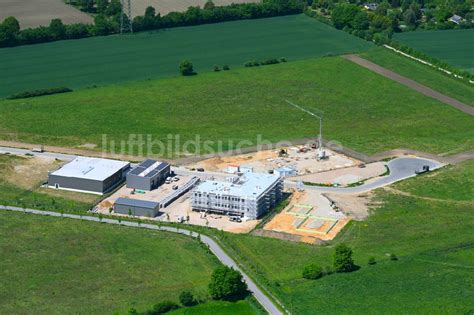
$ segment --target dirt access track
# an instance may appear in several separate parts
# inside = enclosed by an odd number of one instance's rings
[[[343,56],[344,58],[357,64],[374,72],[399,83],[408,87],[426,96],[430,97],[439,101],[443,103],[451,106],[472,116],[474,116],[474,107],[470,106],[450,97],[440,93],[430,88],[382,67],[378,65],[360,57],[352,54]]]
[[[0,20],[3,21],[6,17],[13,16],[19,20],[21,29],[30,28],[40,26],[48,26],[53,18],[60,18],[64,24],[81,23],[92,23],[92,18],[88,15],[80,11],[74,7],[66,4],[63,0],[0,0]]]

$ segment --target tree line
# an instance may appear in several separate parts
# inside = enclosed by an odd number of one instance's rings
[[[369,1],[357,0],[311,0],[311,9],[307,10],[307,14],[335,27],[370,41],[374,41],[379,44],[389,42],[394,32],[411,31],[419,28],[428,29],[438,29],[467,28],[474,27],[474,12],[468,0],[449,0],[445,1],[435,0],[373,0]],[[454,15],[458,15],[462,18],[458,25],[448,19]]]
[[[59,19],[53,19],[49,26],[43,26],[21,30],[19,21],[14,17],[7,17],[0,25],[0,47],[7,47],[48,42],[69,39],[76,39],[97,36],[102,36],[119,33],[120,27],[120,21],[122,12],[120,0],[79,0],[75,3],[84,11],[95,13],[94,24],[77,23],[66,25]],[[203,8],[198,7],[190,7],[184,12],[171,12],[162,16],[152,7],[147,8],[144,15],[133,18],[132,24],[134,31],[156,30],[176,27],[215,23],[227,21],[262,18],[302,13],[305,9],[306,1],[302,0],[264,0],[260,3],[233,4],[228,6],[215,6],[212,1],[208,1]],[[127,22],[129,17],[124,16]]]

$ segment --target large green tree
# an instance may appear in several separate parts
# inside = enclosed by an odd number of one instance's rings
[[[335,27],[339,29],[341,29],[347,26],[351,27],[354,19],[356,15],[360,12],[360,8],[357,5],[344,3],[345,4],[338,4],[334,9],[332,15],[333,22]]]
[[[218,268],[213,272],[209,286],[209,292],[212,298],[216,300],[226,300],[233,301],[238,300],[243,298],[247,295],[248,291],[246,283],[243,280],[243,278],[240,272],[226,266]]]
[[[66,30],[66,28],[61,19],[53,19],[50,24],[49,27],[50,33],[52,37],[52,38],[56,40],[65,38]]]
[[[340,245],[336,246],[334,257],[334,270],[337,272],[350,272],[356,270],[356,267],[352,258],[352,249],[346,245],[344,244],[338,244]]]

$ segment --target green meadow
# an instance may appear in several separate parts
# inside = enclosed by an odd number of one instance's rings
[[[230,71],[204,73],[196,76],[168,78],[80,90],[70,93],[26,99],[0,101],[0,139],[42,144],[74,147],[86,144],[96,144],[97,150],[120,151],[122,141],[127,142],[131,136],[142,135],[147,144],[142,146],[143,154],[170,157],[234,148],[238,145],[247,146],[256,145],[257,135],[268,141],[290,140],[317,136],[320,121],[284,103],[290,100],[305,107],[324,111],[324,125],[323,136],[344,146],[369,154],[402,147],[436,153],[453,153],[463,152],[474,148],[474,118],[453,108],[425,96],[339,57],[326,57],[251,68],[234,69]],[[139,154],[139,145],[125,146],[123,153]],[[199,145],[198,151],[194,146],[182,147],[186,140],[196,140]],[[179,146],[173,140],[168,148],[168,135],[179,135]],[[158,141],[166,145],[147,147]]]
[[[354,313],[369,314],[392,313],[396,314],[421,313],[467,314],[474,309],[473,295],[474,279],[474,212],[474,182],[472,174],[474,170],[474,160],[451,166],[438,171],[394,184],[395,191],[378,191],[376,200],[382,202],[381,206],[374,209],[367,220],[360,222],[351,222],[336,239],[323,246],[316,246],[245,235],[228,235],[223,239],[252,274],[263,283],[295,314],[321,314]],[[312,262],[324,267],[332,265],[335,245],[344,242],[353,249],[355,262],[361,269],[351,273],[329,275],[317,280],[302,279],[302,269]],[[376,265],[368,265],[369,257],[375,257]],[[390,253],[399,257],[396,261],[390,259]]]
[[[360,53],[360,56],[388,69],[429,87],[439,92],[463,102],[474,107],[474,85],[457,80],[439,71],[415,61],[409,59],[400,55],[383,48],[376,47],[365,52]]]
[[[197,241],[188,237],[162,232],[149,231],[67,219],[46,217],[0,211],[0,249],[2,256],[0,263],[0,277],[2,281],[0,288],[0,309],[7,314],[35,313],[40,314],[126,314],[129,308],[133,307],[142,312],[151,308],[154,304],[166,300],[178,302],[178,297],[181,291],[190,290],[199,298],[207,298],[207,287],[212,272],[219,264],[216,258],[201,247]],[[253,309],[245,303],[241,302],[240,308]]]
[[[60,87],[79,88],[105,85],[128,81],[174,76],[178,74],[178,64],[184,59],[189,59],[194,63],[196,72],[205,72],[212,71],[213,66],[228,64],[231,68],[242,67],[245,62],[255,60],[262,61],[267,59],[284,57],[290,60],[304,59],[313,57],[362,51],[373,45],[365,41],[321,23],[304,15],[289,16],[186,27],[139,33],[135,35],[99,37],[0,49],[0,97],[6,97],[15,93],[43,88]]]

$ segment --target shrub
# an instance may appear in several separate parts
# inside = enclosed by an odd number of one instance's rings
[[[220,70],[219,66],[218,65],[214,65],[213,67],[213,71],[215,72],[219,72]]]
[[[182,291],[179,297],[180,303],[184,306],[192,306],[197,304],[197,303],[192,293],[188,291]]]
[[[334,258],[334,268],[336,272],[351,272],[355,270],[356,268],[352,258],[352,249],[346,245],[344,244],[339,244],[336,248]]]
[[[128,312],[129,315],[137,315],[139,314],[137,310],[136,309],[132,307],[132,308],[129,309]]]
[[[321,278],[324,274],[323,273],[323,269],[319,266],[315,264],[309,264],[311,265],[307,265],[303,270],[303,274],[302,272],[303,278],[313,280]]]
[[[244,67],[252,67],[253,66],[253,62],[252,61],[248,61],[244,63]]]
[[[179,69],[180,73],[184,76],[188,76],[196,74],[195,73],[194,71],[192,62],[188,60],[183,60],[179,65]]]
[[[222,300],[235,301],[244,298],[248,294],[247,285],[243,280],[242,276],[240,272],[226,266],[215,269],[212,275],[210,284],[209,285],[209,292],[212,298],[216,300]]]
[[[171,301],[164,301],[159,303],[158,303],[153,306],[153,309],[147,312],[147,315],[161,314],[166,313],[179,308],[179,305]]]
[[[368,261],[368,264],[371,265],[375,265],[376,263],[375,257],[370,257]]]
[[[270,58],[272,59],[268,59],[260,63],[263,65],[267,65],[276,64],[280,63],[278,62],[280,61],[274,58]]]
[[[226,71],[230,70],[230,67],[227,65],[223,65],[223,70]]]
[[[54,88],[42,89],[30,91],[27,91],[11,95],[6,99],[15,99],[28,98],[40,96],[56,94],[63,93],[72,92],[72,89],[65,87],[56,87]]]
[[[395,261],[399,260],[398,259],[398,258],[395,254],[391,253],[393,254],[390,254],[390,260]]]
[[[282,57],[278,60],[282,63],[288,62],[286,61],[288,60],[284,57]]]

